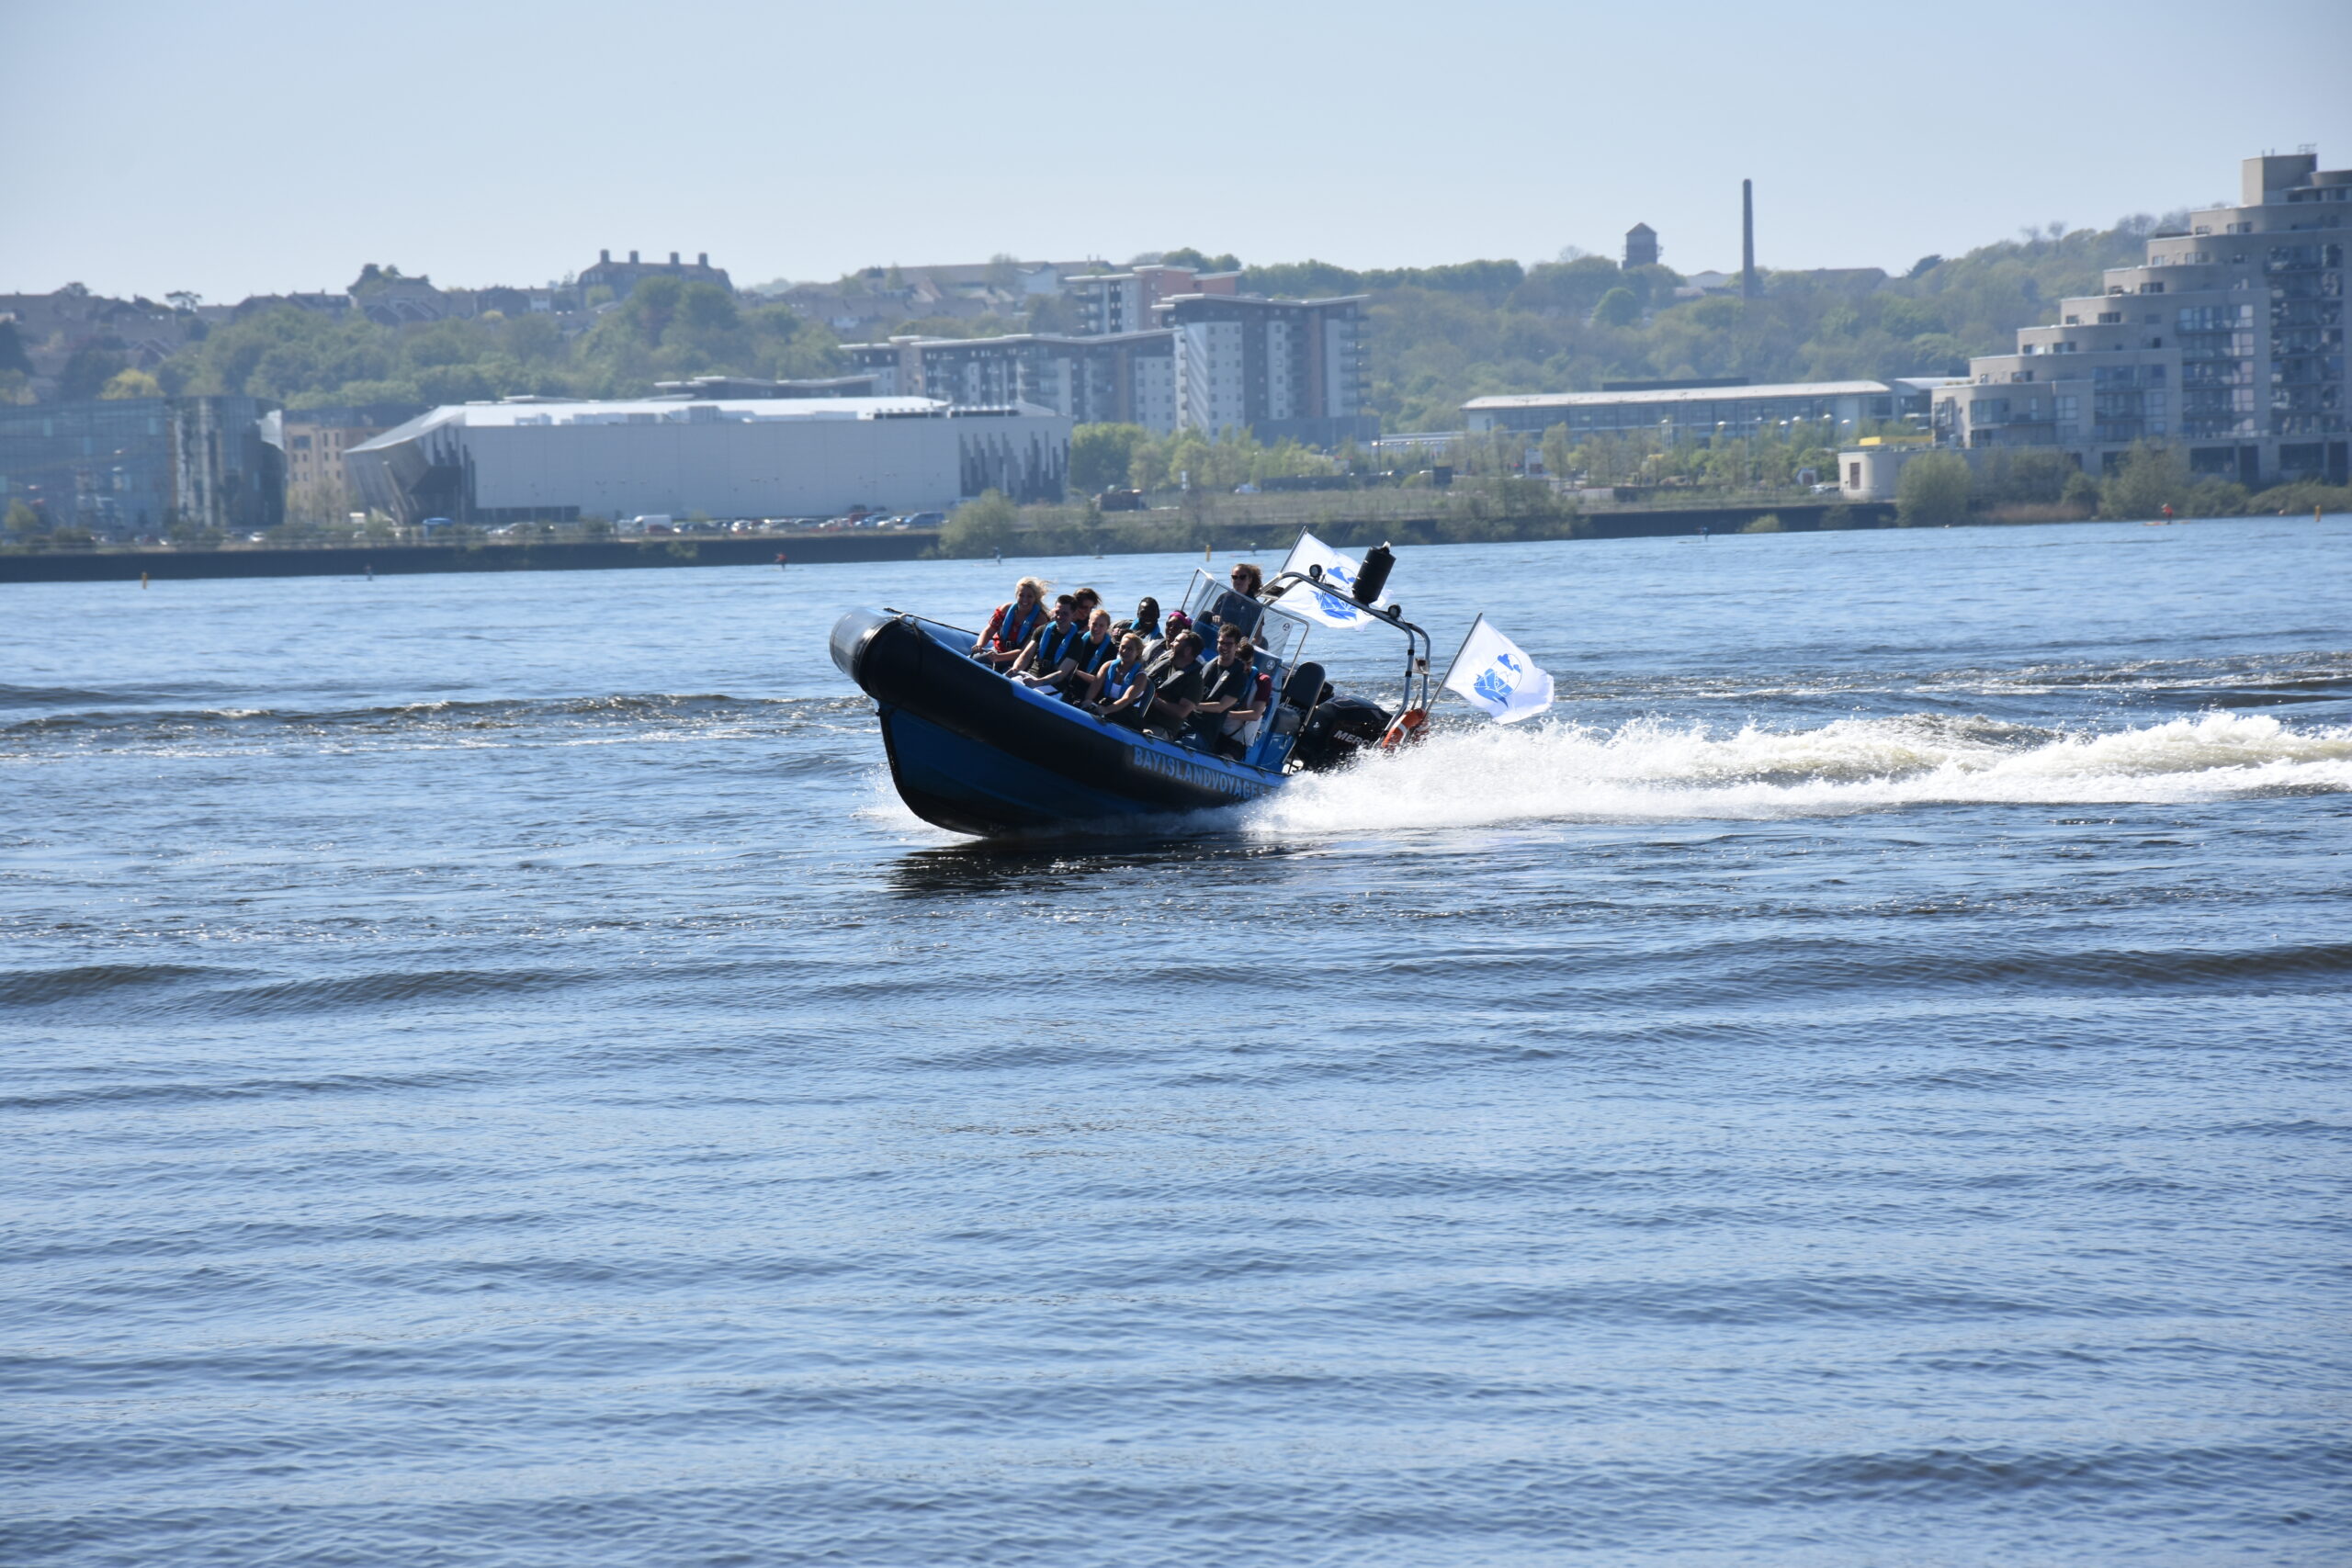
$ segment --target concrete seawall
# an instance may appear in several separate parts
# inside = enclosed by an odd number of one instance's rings
[[[178,581],[254,577],[639,569],[703,566],[773,566],[780,554],[792,565],[916,559],[933,552],[937,530],[910,529],[790,536],[737,536],[549,543],[515,542],[288,548],[75,550],[0,555],[0,584],[75,581]],[[1600,512],[1577,519],[1574,536],[1601,539],[1735,533],[1760,516],[1776,513],[1789,531],[1816,530],[1837,511],[1849,526],[1891,526],[1893,507],[1795,504]],[[1105,554],[1171,551],[1212,543],[1219,550],[1283,548],[1301,524],[1223,521],[1199,529],[1173,522],[1135,533],[1134,514],[1114,514],[1106,520],[1095,547]],[[1304,525],[1334,544],[1355,547],[1375,543],[1510,542],[1516,531],[1530,538],[1570,537],[1565,521],[1472,525],[1436,517],[1371,522],[1317,521]]]
[[[291,576],[636,569],[775,564],[780,553],[793,564],[919,558],[936,541],[936,530],[910,530],[795,536],[765,536],[565,543],[485,542],[481,544],[185,550],[68,551],[0,557],[0,583],[138,580],[143,574],[156,581]]]

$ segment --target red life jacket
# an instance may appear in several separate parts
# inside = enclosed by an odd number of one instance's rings
[[[991,621],[988,637],[999,651],[1014,651],[1023,646],[1041,617],[1046,614],[1042,604],[1032,604],[1024,616],[1019,613],[1017,601],[999,606]]]

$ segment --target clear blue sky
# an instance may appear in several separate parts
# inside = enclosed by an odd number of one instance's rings
[[[1185,243],[1260,262],[1316,257],[1358,266],[1551,256],[1568,244],[1613,254],[1631,223],[1649,221],[1679,270],[1736,265],[1738,180],[1758,182],[1759,260],[1775,266],[1905,265],[2062,219],[2077,227],[2233,195],[2240,157],[2315,141],[2326,167],[2352,166],[2352,5],[2344,0],[2074,6],[1984,0],[1964,6],[1297,4],[841,6],[409,0],[380,6],[1,2],[0,290],[48,289],[74,278],[108,294],[193,288],[210,299],[344,285],[369,260],[459,285],[545,282],[613,250],[708,252],[741,282],[832,276],[862,264],[1130,254]]]

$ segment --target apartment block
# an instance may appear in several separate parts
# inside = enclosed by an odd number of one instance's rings
[[[1964,448],[2058,447],[2092,472],[2111,471],[2136,441],[2183,447],[2192,470],[2255,486],[2308,479],[2347,483],[2347,416],[2352,416],[2345,349],[2345,248],[2352,225],[2352,170],[2321,171],[2312,151],[2245,159],[2238,205],[2193,212],[2188,229],[2152,234],[2142,264],[2107,271],[2102,294],[2063,300],[2058,324],[2020,330],[2016,353],[1972,359],[1968,380],[1936,393],[1933,423],[1939,444]]]
[[[1329,446],[1378,434],[1378,420],[1365,411],[1363,307],[1366,296],[1296,300],[1194,293],[1165,299],[1154,310],[1155,321],[1173,332],[1176,424],[1209,434],[1229,428],[1249,428],[1261,442],[1294,438],[1310,446]]]
[[[1177,428],[1173,333],[1165,329],[1091,336],[1028,333],[974,339],[899,336],[882,344],[849,344],[845,351],[861,374],[871,378],[876,395],[927,397],[962,408],[1007,408],[1025,403],[1068,416],[1077,423],[1126,423],[1163,434]]]
[[[1080,334],[1107,335],[1150,329],[1155,324],[1151,313],[1162,300],[1187,294],[1238,295],[1238,272],[1200,273],[1189,267],[1148,264],[1115,273],[1096,272],[1068,276],[1062,280],[1062,292],[1076,307]]]
[[[264,439],[282,451],[288,509],[299,521],[335,521],[351,508],[351,493],[344,466],[344,453],[427,411],[423,405],[390,404],[273,412],[262,419]]]

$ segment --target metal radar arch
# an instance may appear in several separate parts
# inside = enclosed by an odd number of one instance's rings
[[[1396,562],[1392,549],[1385,543],[1369,551],[1351,588],[1326,581],[1321,566],[1310,565],[1304,572],[1284,570],[1265,586],[1262,597],[1275,603],[1289,587],[1299,586],[1344,601],[1369,619],[1400,631],[1406,639],[1403,705],[1379,744],[1387,750],[1420,739],[1426,726],[1431,700],[1433,644],[1427,631],[1402,617],[1400,605],[1393,602],[1384,605],[1377,602]]]

